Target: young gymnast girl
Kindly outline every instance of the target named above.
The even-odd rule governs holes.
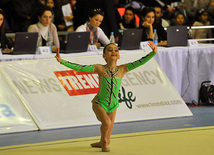
[[[93,147],[98,147],[102,149],[102,152],[108,152],[111,150],[108,146],[110,143],[110,137],[112,133],[113,128],[116,114],[116,111],[119,106],[118,99],[118,95],[122,78],[126,73],[144,64],[152,58],[154,57],[158,50],[156,45],[151,41],[149,41],[148,44],[152,50],[152,52],[138,60],[131,63],[124,64],[117,66],[117,61],[120,57],[118,48],[115,44],[111,43],[105,46],[103,52],[103,57],[107,63],[104,65],[99,64],[89,65],[82,65],[66,61],[60,58],[59,50],[55,57],[58,62],[65,66],[77,71],[90,72],[94,72],[98,73],[99,77],[99,89],[97,94],[92,101],[92,107],[95,114],[97,118],[101,123],[100,132],[101,130],[101,138],[99,142],[93,143],[90,145]]]

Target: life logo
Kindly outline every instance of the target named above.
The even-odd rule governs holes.
[[[70,96],[82,95],[89,94],[95,94],[98,92],[99,86],[99,80],[98,75],[97,73],[93,73],[83,72],[72,70],[68,70],[64,71],[55,71],[54,73],[65,89]]]

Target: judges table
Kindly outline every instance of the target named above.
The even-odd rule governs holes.
[[[164,72],[168,77],[183,99],[186,103],[192,103],[193,101],[198,102],[199,90],[202,82],[205,81],[211,81],[212,85],[214,82],[214,45],[210,44],[201,44],[197,47],[180,47],[166,48],[160,49],[158,54],[157,54],[155,58],[158,63]]]
[[[174,86],[183,99],[186,103],[190,103],[194,101],[198,102],[198,97],[200,86],[203,81],[212,81],[212,85],[214,82],[214,44],[199,44],[199,47],[172,47],[168,48],[162,47],[158,47],[159,51],[155,58],[155,59]],[[0,55],[0,62],[7,61],[32,60],[33,59],[45,59],[54,58],[54,54],[50,54],[42,55],[37,54],[33,55]],[[65,54],[62,53],[61,56],[62,58],[66,57],[94,55],[102,55],[102,48],[98,51],[91,51],[79,53]],[[143,50],[121,50],[120,53],[126,53],[143,52]]]

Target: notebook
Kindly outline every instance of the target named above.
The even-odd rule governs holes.
[[[120,40],[119,39],[119,44],[120,50],[129,50],[138,49],[140,48],[140,44],[142,36],[143,30],[141,29],[126,29],[128,30],[124,30]]]
[[[38,32],[16,32],[15,35],[15,40],[13,54],[17,55],[18,54],[34,54],[36,53],[37,43],[38,36]]]
[[[68,40],[64,51],[61,52],[68,53],[74,53],[83,52],[87,51],[88,45],[89,44],[90,32],[70,32],[72,33],[68,33]]]
[[[187,46],[188,35],[187,26],[171,26],[167,27],[167,45],[168,47],[177,46]]]

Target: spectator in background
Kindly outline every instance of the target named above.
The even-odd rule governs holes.
[[[39,21],[35,24],[29,26],[28,31],[29,32],[37,32],[41,35],[42,39],[42,46],[46,46],[47,41],[48,39],[48,35],[50,35],[51,40],[54,44],[52,48],[52,52],[55,52],[59,50],[59,40],[56,26],[50,21],[52,21],[52,17],[53,15],[52,10],[48,7],[45,6],[41,8],[40,9],[38,12],[38,19]]]
[[[134,28],[138,28],[138,26],[136,22],[135,16],[135,12],[133,8],[131,7],[127,7],[124,14],[122,18],[122,23],[120,25],[120,29]]]
[[[73,12],[73,8],[74,8],[77,1],[75,0],[70,0],[70,4]]]
[[[184,0],[184,2],[183,2],[186,6],[185,10],[187,15],[187,17],[189,21],[190,22],[186,24],[191,25],[194,23],[196,16],[196,14],[197,10],[193,7],[195,0]]]
[[[13,14],[11,14],[11,1],[13,0],[0,0],[0,7],[3,11],[4,10],[5,15],[4,19],[5,17],[5,26],[4,24],[5,28],[4,29],[5,33],[11,33],[13,29],[14,24],[13,21],[13,17],[12,19]]]
[[[70,5],[72,12],[70,16],[64,16],[64,19],[68,21],[72,22],[72,25],[67,28],[67,31],[71,32],[74,31],[73,21],[74,15],[73,17],[73,12],[76,2],[76,0],[69,0],[68,2]]]
[[[186,25],[186,20],[184,14],[181,12],[176,12],[175,15],[174,19],[172,19],[171,24],[173,26],[179,26]]]
[[[211,25],[214,25],[214,2],[213,0],[210,4],[208,11],[208,17]],[[212,38],[214,35],[214,29],[213,28],[211,29],[212,33]],[[214,40],[211,42],[214,43]]]
[[[103,20],[104,16],[104,14],[101,9],[97,8],[99,9],[92,9],[90,13],[89,14],[89,20],[83,25],[79,26],[76,30],[76,32],[89,31],[90,33],[90,39],[89,44],[98,46],[96,47],[99,48],[100,48],[101,44],[97,41],[100,41],[104,46],[110,43],[109,39],[107,37],[100,27],[99,27]]]
[[[120,8],[119,0],[114,0],[115,10],[115,14],[116,20],[117,28],[120,29],[120,25],[122,21],[120,12],[119,12],[118,8]]]
[[[186,4],[183,3],[183,0],[157,0],[155,1],[159,4],[156,6],[161,6],[163,10],[163,18],[169,21],[174,17],[175,12],[179,11],[183,13],[184,13],[186,19],[187,21],[186,11],[185,13]]]
[[[53,0],[45,0],[45,5],[49,7],[53,10],[53,14],[52,21],[55,25],[56,26],[58,31],[62,31],[66,30],[65,22],[64,21],[62,11],[60,6],[62,5],[57,3],[59,1]]]
[[[156,21],[156,22],[161,24],[164,28],[169,26],[170,25],[168,21],[164,19],[163,18],[163,14],[162,7],[160,6],[155,6],[154,9],[155,9]]]
[[[153,33],[155,28],[157,30],[158,38],[158,44],[159,46],[163,46],[167,45],[167,36],[166,32],[163,27],[160,23],[156,23],[155,20],[155,11],[153,7],[145,7],[142,11],[141,16],[139,29],[140,28],[144,29],[143,30],[142,41],[153,41]]]
[[[45,5],[45,0],[39,0],[42,5]]]
[[[210,22],[208,20],[208,12],[204,9],[200,9],[197,13],[197,19],[193,24],[193,26],[209,26],[210,24]],[[193,29],[192,31],[193,35],[193,39],[202,39],[211,38],[212,36],[212,34],[211,29]],[[208,41],[198,41],[201,43],[205,43]]]
[[[94,8],[100,8],[104,13],[104,18],[100,27],[104,32],[109,39],[111,32],[114,32],[115,37],[115,41],[117,42],[119,38],[119,32],[116,19],[115,7],[114,0],[78,0],[75,5],[74,14],[74,20],[73,18],[74,24],[74,29],[83,24],[88,20],[88,15],[91,9]]]
[[[194,9],[198,11],[198,10],[203,9],[208,10],[209,7],[212,0],[195,0],[193,6]]]
[[[35,22],[35,13],[38,11],[36,10],[43,6],[40,2],[39,0],[12,0],[10,6],[11,4],[12,10],[11,8],[11,12],[13,15],[14,28],[13,31],[16,32],[26,32],[29,26],[30,25]]]
[[[3,51],[3,53],[11,53],[12,51],[12,49],[11,49],[13,45],[12,41],[6,37],[4,30],[5,22],[5,14],[3,10],[1,8],[0,10],[0,47]]]
[[[148,41],[148,40],[152,41],[153,39],[153,24],[155,20],[155,10],[153,8],[149,7],[145,7],[142,12],[140,22],[139,28],[142,28],[143,30],[142,41]]]

